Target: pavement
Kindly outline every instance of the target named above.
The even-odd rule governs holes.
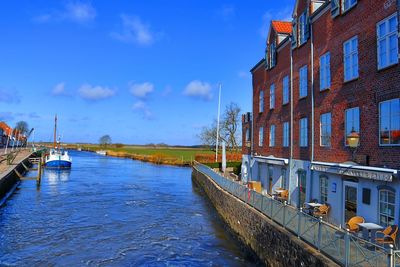
[[[27,157],[32,153],[30,150],[31,149],[23,149],[21,150],[16,150],[14,151],[18,151],[17,155],[12,165],[8,165],[6,160],[5,157],[3,149],[0,153],[0,178],[2,177],[17,165],[23,160]],[[9,152],[10,150],[6,151]]]

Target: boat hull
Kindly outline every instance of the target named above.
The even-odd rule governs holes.
[[[45,163],[46,168],[63,169],[67,169],[71,168],[72,163],[70,161],[60,160],[50,160]]]

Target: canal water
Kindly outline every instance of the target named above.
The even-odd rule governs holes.
[[[71,152],[73,159],[73,168],[69,171],[54,171],[46,170],[43,175],[41,187],[37,187],[35,181],[23,181],[15,192],[0,209],[0,265],[11,266],[191,266],[255,266],[254,260],[241,250],[240,246],[231,233],[227,230],[203,192],[192,183],[190,168],[161,166],[125,159],[106,157],[87,152]]]

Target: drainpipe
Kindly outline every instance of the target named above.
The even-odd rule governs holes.
[[[314,160],[314,139],[315,134],[314,111],[314,55],[313,24],[311,20],[310,21],[310,32],[311,52],[311,162],[315,161]],[[313,171],[311,169],[310,177],[311,175],[310,192],[310,197],[312,196],[314,175]]]
[[[293,50],[291,46],[290,50],[290,148],[289,169],[289,190],[290,188],[290,182],[292,177],[293,167],[293,139],[294,141],[293,135],[294,131],[293,130]],[[291,199],[291,194],[289,194],[288,198],[289,204]],[[293,36],[290,39],[290,45],[291,45]]]
[[[249,168],[248,181],[254,180],[253,179],[252,174],[253,174],[252,167],[253,163],[252,165],[254,146],[254,80],[252,76],[252,93],[251,104],[252,108],[251,117],[250,124],[251,122],[250,128],[251,126],[251,148],[250,146],[251,152],[250,150]],[[253,74],[252,75],[253,77]]]

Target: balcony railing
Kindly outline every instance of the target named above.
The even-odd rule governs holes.
[[[295,235],[302,240],[306,242],[325,255],[337,263],[343,266],[376,266],[389,267],[400,266],[400,250],[394,252],[392,248],[388,249],[356,236],[347,231],[330,224],[322,220],[322,218],[317,218],[307,214],[291,206],[264,195],[248,189],[246,186],[232,180],[224,177],[210,168],[195,161],[194,168],[210,178],[224,190],[234,196],[256,209]]]

